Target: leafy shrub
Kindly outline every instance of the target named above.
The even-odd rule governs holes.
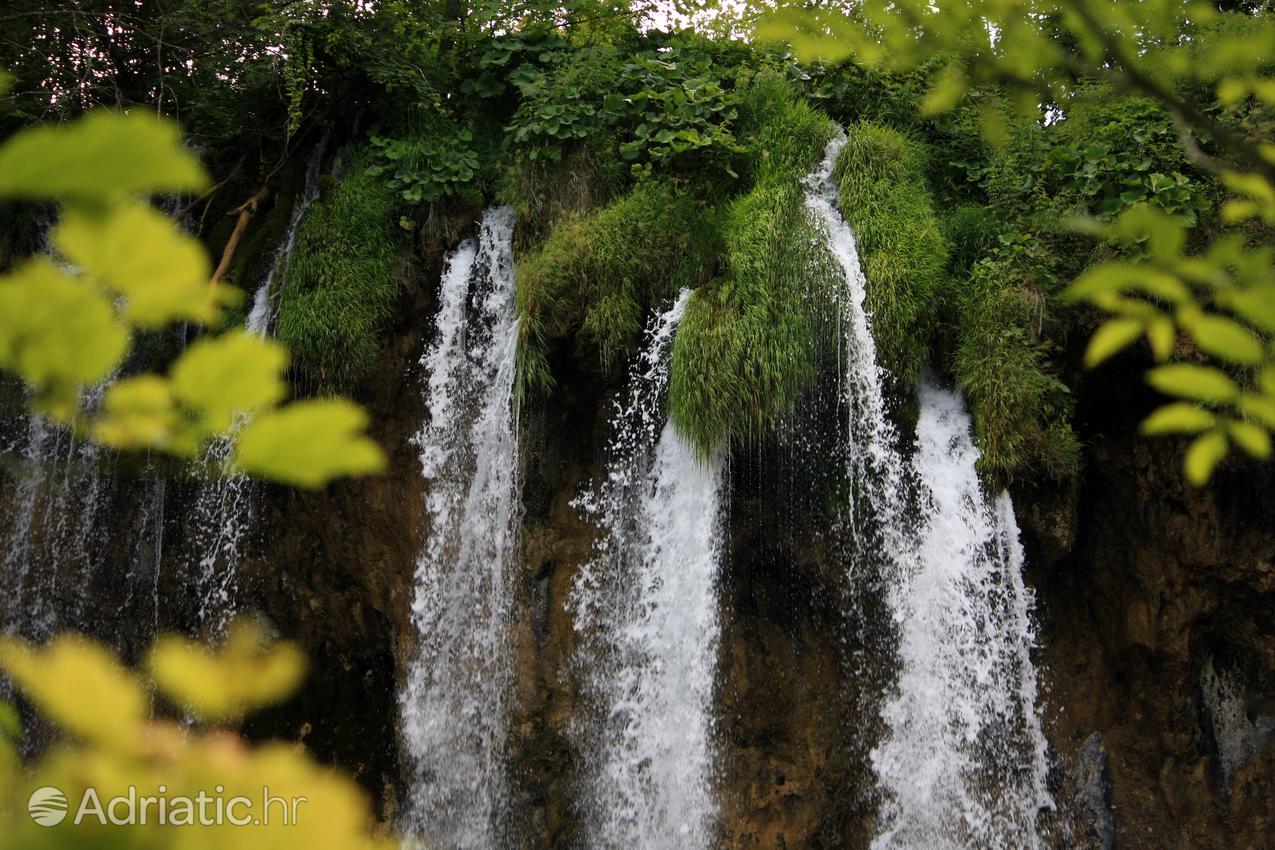
[[[408,138],[392,138],[376,135],[370,137],[369,163],[366,167],[368,174],[381,177],[407,204],[435,203],[454,197],[473,204],[481,203],[481,193],[473,181],[480,167],[479,155],[472,145],[475,136],[470,129],[451,126],[448,122],[438,121],[425,133]]]
[[[734,135],[733,124],[738,115],[738,98],[726,85],[709,57],[694,51],[679,55],[638,56],[622,70],[622,89],[627,95],[611,94],[604,99],[604,109],[612,120],[627,126],[626,140],[620,144],[620,154],[631,162],[634,175],[644,177],[670,170],[684,175],[694,173],[702,180],[704,172],[738,177],[733,167],[736,160],[745,151]]]
[[[948,252],[925,182],[926,156],[923,146],[894,129],[864,122],[849,128],[847,141],[835,168],[842,214],[854,231],[867,280],[867,307],[872,317],[880,360],[900,388],[911,388],[919,375],[938,316]]]
[[[277,337],[293,351],[293,366],[300,377],[322,392],[350,386],[369,371],[380,349],[380,336],[392,314],[398,293],[396,274],[399,245],[394,193],[383,181],[368,173],[364,157],[354,162],[327,202],[317,202],[301,226],[292,257],[286,269],[280,294]]]

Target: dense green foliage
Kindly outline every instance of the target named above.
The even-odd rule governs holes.
[[[897,77],[906,82],[891,93],[922,91],[912,121],[929,120],[962,154],[948,160],[988,193],[985,200],[1006,213],[994,274],[1022,275],[1045,306],[1054,307],[1067,280],[1066,302],[1091,304],[1111,316],[1090,339],[1085,361],[1091,368],[1144,338],[1155,361],[1182,360],[1147,371],[1148,384],[1173,400],[1144,420],[1144,433],[1196,435],[1184,458],[1185,475],[1195,484],[1205,483],[1232,445],[1257,458],[1270,457],[1275,426],[1275,283],[1269,243],[1275,222],[1275,146],[1268,132],[1275,115],[1275,20],[1269,3],[1222,4],[1160,0],[1131,3],[1096,0],[984,0],[952,6],[917,0],[863,0],[851,16],[839,10],[783,9],[763,25],[767,34],[792,42],[806,58],[854,59],[872,77]],[[943,127],[975,128],[990,147],[1037,151],[1035,158],[980,154]],[[1102,240],[1090,250],[1058,251],[1069,224]],[[960,175],[948,173],[949,186],[960,192]],[[1212,359],[1223,369],[1191,362]]]
[[[518,263],[518,310],[521,317],[520,380],[523,389],[546,389],[553,384],[546,357],[549,343],[573,335],[584,350],[594,353],[604,371],[633,350],[648,310],[683,287],[695,287],[710,275],[717,236],[711,213],[690,197],[663,183],[645,182],[603,208],[560,225],[539,248]]]
[[[730,443],[754,442],[776,426],[813,382],[830,331],[817,320],[831,315],[829,294],[838,280],[832,260],[818,239],[797,178],[766,180],[728,207],[725,226],[725,277],[693,295],[675,337],[669,389],[669,413],[673,422],[704,454]]]
[[[399,291],[397,276],[400,246],[396,232],[395,197],[391,187],[368,171],[362,158],[355,158],[328,200],[317,202],[300,226],[294,251],[282,278],[276,334],[293,354],[293,367],[309,386],[324,392],[345,389],[369,371],[380,350],[382,333],[395,308]]]
[[[947,248],[926,183],[926,153],[923,145],[896,130],[867,122],[849,127],[846,144],[837,162],[835,173],[843,215],[854,231],[868,284],[867,305],[878,346],[879,360],[901,387],[913,387],[924,363],[938,317],[947,262]]]
[[[827,143],[831,116],[849,136],[836,176],[843,213],[857,233],[879,352],[902,410],[925,366],[962,387],[975,418],[986,472],[1001,481],[1020,476],[1071,477],[1080,470],[1072,401],[1082,387],[1080,345],[1095,326],[1091,304],[1117,317],[1094,341],[1090,363],[1144,337],[1154,358],[1220,357],[1233,372],[1234,391],[1186,423],[1219,441],[1264,453],[1248,425],[1260,423],[1268,356],[1248,356],[1268,343],[1261,296],[1246,292],[1270,264],[1257,249],[1275,219],[1270,160],[1272,21],[1260,3],[1217,15],[1212,6],[1159,0],[1141,4],[1079,0],[979,0],[969,16],[919,0],[866,0],[853,19],[834,11],[783,12],[765,27],[836,63],[799,63],[771,46],[734,37],[758,18],[759,9],[697,14],[698,29],[666,33],[653,26],[652,4],[592,0],[508,5],[402,0],[289,5],[264,12],[248,0],[138,8],[109,1],[0,20],[16,94],[0,102],[0,127],[19,127],[47,113],[69,116],[101,103],[181,114],[215,181],[208,194],[175,207],[223,260],[221,280],[249,289],[287,221],[303,159],[322,135],[365,152],[307,221],[280,289],[279,335],[294,349],[293,373],[307,392],[352,385],[376,357],[397,302],[395,263],[411,249],[432,264],[486,202],[510,203],[517,209],[521,392],[547,390],[563,353],[614,379],[648,315],[683,286],[698,286],[675,346],[671,401],[674,418],[702,449],[755,439],[782,419],[824,364],[824,265],[800,202],[800,182]],[[1216,318],[1247,353],[1222,355]],[[0,243],[32,241],[29,222],[8,228]],[[1162,272],[1188,288],[1156,286]]]
[[[755,441],[778,423],[812,384],[828,342],[831,288],[837,280],[833,264],[806,210],[801,180],[818,161],[833,131],[829,121],[794,96],[786,84],[765,76],[744,93],[745,134],[753,139],[751,171],[757,178],[755,188],[731,202],[725,210],[723,276],[691,298],[675,339],[670,376],[669,409],[672,422],[704,453],[725,445]]]

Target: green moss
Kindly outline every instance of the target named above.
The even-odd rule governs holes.
[[[788,413],[816,377],[824,342],[831,336],[821,325],[831,314],[824,301],[838,281],[831,257],[818,239],[796,175],[772,178],[733,203],[728,210],[725,232],[728,278],[698,291],[690,301],[675,338],[670,376],[669,415],[676,427],[705,454],[726,443],[752,443]]]
[[[970,408],[982,454],[980,470],[999,484],[1016,476],[1040,472],[1060,481],[1077,475],[1081,460],[1081,446],[1070,424],[1073,403],[1067,386],[1049,369],[1048,349],[1036,332],[1046,305],[1028,288],[1014,285],[1013,270],[987,259],[975,265],[957,300],[955,378]]]
[[[582,350],[594,353],[604,371],[632,351],[639,337],[645,312],[658,299],[672,295],[681,287],[698,285],[710,276],[717,239],[711,213],[686,196],[658,183],[645,183],[596,212],[571,218],[556,228],[542,246],[519,262],[517,301],[523,336],[520,347],[520,392],[548,390],[553,381],[547,363],[547,350],[552,341],[573,336]]]
[[[328,201],[316,203],[301,226],[291,260],[286,268],[280,295],[277,336],[292,352],[294,370],[303,381],[321,392],[344,390],[369,371],[380,349],[381,336],[393,312],[398,293],[396,275],[398,251],[394,193],[385,184],[366,173],[364,160],[356,158]]]
[[[847,142],[838,160],[835,171],[842,213],[854,231],[868,285],[867,307],[872,316],[880,362],[893,377],[897,388],[911,388],[920,374],[937,321],[948,252],[925,180],[927,163],[924,146],[894,129],[862,122],[849,130]]]

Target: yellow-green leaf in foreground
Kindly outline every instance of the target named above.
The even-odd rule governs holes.
[[[1147,327],[1147,338],[1153,354],[1157,361],[1163,361],[1169,358],[1173,351],[1176,337],[1176,328],[1172,320],[1166,317],[1160,317],[1149,320]]]
[[[1218,369],[1188,364],[1172,364],[1149,370],[1146,376],[1149,384],[1164,394],[1208,402],[1218,403],[1233,400],[1239,392],[1233,381]]]
[[[1104,323],[1094,334],[1086,350],[1085,363],[1090,367],[1100,364],[1141,337],[1144,330],[1143,322],[1136,319],[1113,319]]]
[[[157,375],[143,375],[119,380],[109,387],[105,394],[102,414],[93,425],[94,436],[104,444],[123,449],[166,448],[171,441],[177,422],[177,416],[168,382]]]
[[[1275,286],[1262,286],[1236,293],[1231,297],[1229,305],[1235,312],[1263,330],[1275,333]]]
[[[1208,481],[1215,467],[1227,455],[1228,445],[1225,435],[1221,431],[1215,430],[1201,435],[1189,447],[1184,458],[1184,467],[1187,478],[1193,484],[1200,486]]]
[[[1198,345],[1205,352],[1221,359],[1246,365],[1254,365],[1263,359],[1263,347],[1254,335],[1237,322],[1220,316],[1204,314],[1193,319],[1185,326]]]
[[[1159,435],[1171,433],[1198,433],[1212,427],[1217,419],[1213,413],[1195,404],[1187,402],[1177,402],[1160,407],[1144,420],[1140,430],[1144,435]]]
[[[288,643],[270,645],[259,625],[251,621],[240,620],[233,624],[224,646],[214,654],[201,645],[173,635],[159,639],[152,652],[150,665],[157,687],[178,705],[205,720],[214,721],[234,720],[253,710],[282,701],[294,691],[305,671],[305,657],[295,645]]]
[[[1230,438],[1246,452],[1253,457],[1260,459],[1267,459],[1271,454],[1271,438],[1265,429],[1255,423],[1243,421],[1229,421],[1226,426]]]
[[[209,325],[219,319],[219,303],[232,289],[209,285],[210,270],[207,255],[198,241],[180,231],[170,219],[144,204],[120,204],[103,216],[73,211],[66,214],[54,233],[54,244],[67,259],[126,298],[126,318],[136,325],[155,328],[180,319]]]
[[[142,111],[127,114],[101,109],[67,125],[41,125],[21,131],[0,147],[0,197],[52,198],[63,197],[94,201],[126,194],[195,191],[207,185],[207,177],[199,161],[182,147],[177,125]]]
[[[173,366],[170,372],[174,394],[181,403],[200,414],[209,434],[229,429],[237,414],[247,413],[274,404],[283,398],[286,389],[281,375],[287,364],[287,351],[276,342],[241,329],[213,337],[203,337],[192,344]]]
[[[385,457],[378,445],[362,433],[367,424],[367,414],[360,408],[342,398],[299,402],[255,418],[245,429],[237,444],[236,463],[243,470],[275,480],[309,488],[319,487],[336,477],[374,473],[385,469]]]
[[[137,742],[128,739],[147,715],[148,703],[136,679],[108,652],[99,646],[74,636],[58,636],[47,646],[36,649],[15,638],[0,642],[0,667],[47,716],[72,734],[109,746],[127,747]]]
[[[119,320],[111,303],[98,288],[81,279],[69,277],[47,258],[37,258],[27,262],[11,274],[0,277],[0,367],[12,370],[39,391],[92,384],[107,376],[117,365],[128,347],[129,331]]]

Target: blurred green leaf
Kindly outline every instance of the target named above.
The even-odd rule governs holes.
[[[1209,480],[1216,465],[1226,456],[1228,449],[1227,439],[1221,431],[1214,430],[1200,436],[1189,446],[1184,458],[1184,468],[1188,480],[1197,486],[1201,486]]]
[[[1238,388],[1232,380],[1219,370],[1214,368],[1187,364],[1174,364],[1154,368],[1147,373],[1147,382],[1163,394],[1216,403],[1232,401],[1238,394]]]
[[[48,198],[58,197],[97,202],[124,194],[198,191],[207,185],[208,179],[197,159],[182,148],[178,126],[144,111],[125,114],[101,109],[67,125],[41,125],[20,131],[0,147],[0,197]]]
[[[369,419],[363,410],[341,398],[298,402],[255,418],[244,431],[237,444],[236,464],[246,471],[302,487],[317,488],[337,477],[375,473],[384,470],[386,459],[378,445],[362,433]]]

